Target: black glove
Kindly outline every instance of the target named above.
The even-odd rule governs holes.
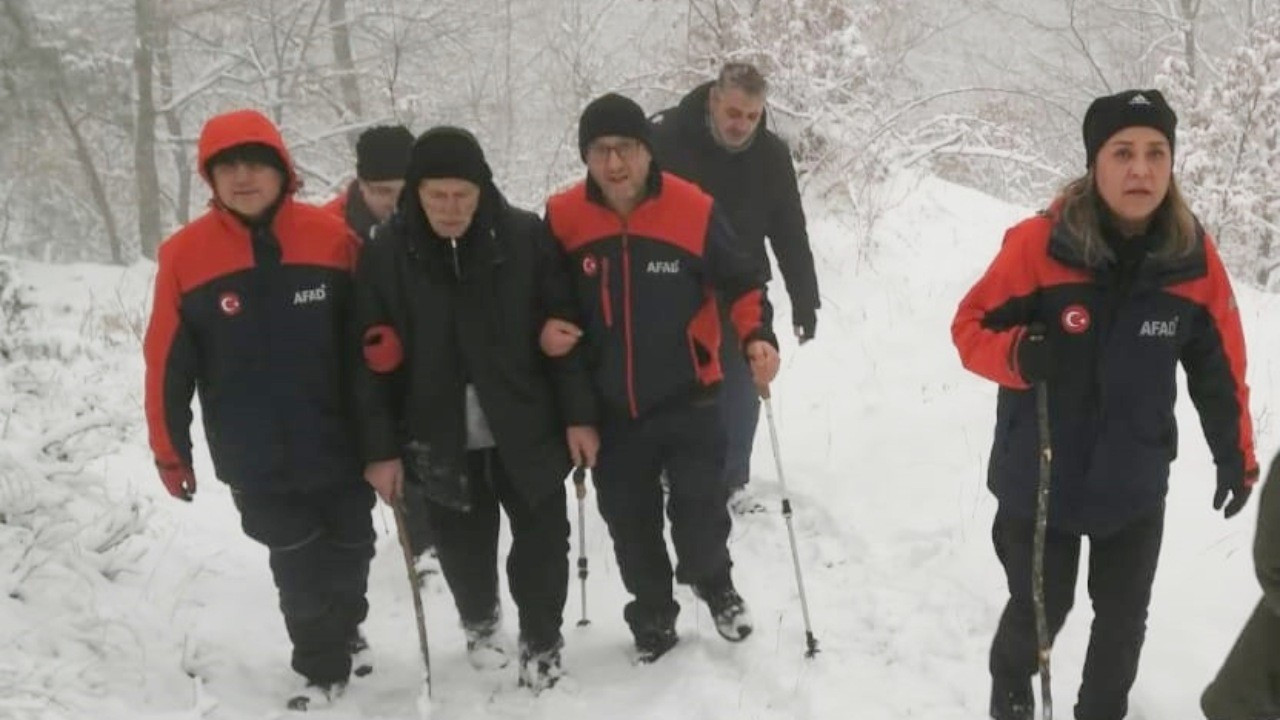
[[[1017,370],[1025,382],[1033,384],[1037,382],[1051,380],[1056,373],[1057,365],[1052,341],[1043,324],[1037,322],[1027,326],[1017,341],[1015,352],[1017,363]]]
[[[816,309],[811,308],[802,310],[798,309],[793,310],[793,322],[794,332],[801,346],[814,338],[816,330]]]
[[[1256,468],[1242,474],[1219,467],[1217,475],[1217,487],[1213,501],[1214,510],[1223,510],[1224,518],[1231,518],[1243,509],[1252,491],[1252,485],[1257,478],[1258,472]],[[1269,476],[1276,471],[1276,464],[1274,461],[1269,472]],[[1231,499],[1227,502],[1228,494]]]

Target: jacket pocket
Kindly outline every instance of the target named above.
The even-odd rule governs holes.
[[[720,319],[715,297],[709,295],[687,326],[686,334],[691,357],[692,366],[698,382],[703,385],[710,385],[723,379],[723,374],[719,359],[720,345],[722,340]]]
[[[1139,444],[1163,449],[1171,460],[1176,455],[1177,443],[1177,432],[1176,421],[1172,412],[1164,411],[1140,410],[1136,409],[1129,414],[1130,428],[1134,440]]]

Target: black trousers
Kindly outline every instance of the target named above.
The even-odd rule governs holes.
[[[535,651],[547,649],[559,643],[569,579],[568,559],[570,530],[566,507],[566,491],[563,483],[532,506],[515,489],[495,449],[467,452],[472,502],[471,512],[459,512],[428,500],[424,501],[435,534],[438,560],[464,626],[492,619],[498,607],[497,555],[500,522],[499,507],[506,511],[513,538],[506,565],[509,588],[518,610],[521,640]]]
[[[655,622],[669,622],[679,609],[673,598],[673,572],[664,537],[663,494],[659,479],[664,470],[670,487],[666,509],[678,563],[674,576],[678,582],[694,585],[717,582],[728,577],[732,561],[726,544],[732,523],[726,506],[728,490],[722,478],[725,450],[719,405],[712,398],[655,410],[642,418],[611,417],[602,422],[601,450],[594,476],[599,510],[609,529],[624,586],[636,599],[626,607],[625,616],[633,631]]]
[[[370,513],[376,497],[368,484],[358,479],[348,483],[322,487],[304,492],[274,493],[232,492],[245,534],[269,548],[269,560],[287,630],[293,646],[291,667],[312,683],[327,684],[347,680],[351,670],[350,643],[368,612],[366,593],[370,561],[374,554],[374,532]]]
[[[1088,589],[1095,613],[1075,713],[1076,720],[1120,720],[1127,714],[1129,690],[1134,682],[1145,634],[1147,613],[1162,539],[1164,511],[1163,504],[1157,510],[1104,537],[1090,537]],[[990,653],[993,693],[1028,686],[1030,677],[1038,670],[1037,641],[1032,593],[1032,570],[1034,521],[998,513],[992,531],[997,555],[1005,569],[1010,597],[1003,612]],[[1080,554],[1081,536],[1047,530],[1045,556],[1045,605],[1050,634],[1056,636],[1073,604]]]

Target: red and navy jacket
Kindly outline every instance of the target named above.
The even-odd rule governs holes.
[[[1024,517],[1034,516],[1039,457],[1035,395],[1017,368],[1017,344],[1031,322],[1048,326],[1058,372],[1048,384],[1049,418],[1052,452],[1049,525],[1067,532],[1105,534],[1162,505],[1167,489],[1169,466],[1177,451],[1177,429],[1174,412],[1177,364],[1181,363],[1221,480],[1234,483],[1251,482],[1257,472],[1245,374],[1245,344],[1230,282],[1212,241],[1202,230],[1193,252],[1176,258],[1147,252],[1124,280],[1113,261],[1086,259],[1065,227],[1046,214],[1026,220],[1008,231],[996,260],[961,302],[952,325],[953,339],[965,368],[1000,384],[994,442],[987,480],[1003,511]]]
[[[604,203],[599,188],[590,178],[549,199],[545,218],[556,241],[569,259],[587,345],[587,362],[606,410],[636,418],[656,407],[691,396],[702,389],[717,385],[723,377],[718,357],[722,334],[716,296],[728,304],[730,317],[743,343],[763,339],[777,346],[771,327],[772,310],[765,295],[763,274],[750,256],[737,249],[728,223],[713,206],[713,199],[691,183],[651,166],[646,196],[625,221]]]
[[[350,341],[353,269],[358,245],[342,220],[322,209],[293,200],[297,183],[290,159],[278,131],[267,118],[251,110],[217,116],[207,123],[199,141],[199,161],[202,174],[209,159],[222,150],[245,143],[263,143],[277,150],[288,171],[287,190],[269,225],[252,230],[215,200],[209,211],[174,234],[159,249],[152,313],[145,337],[145,404],[151,446],[158,465],[192,464],[191,409],[193,390],[199,392],[204,428],[217,476],[237,488],[258,491],[282,491],[337,482],[360,482],[360,464],[351,425],[350,373],[359,347]]]

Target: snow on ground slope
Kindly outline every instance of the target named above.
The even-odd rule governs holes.
[[[995,253],[1004,229],[1026,213],[976,193],[927,178],[903,176],[882,191],[883,212],[868,239],[839,215],[816,205],[809,210],[824,295],[817,340],[801,349],[784,340],[784,364],[773,401],[812,617],[822,654],[804,660],[804,635],[785,529],[777,508],[781,493],[763,414],[752,481],[770,510],[737,521],[732,538],[738,585],[754,610],[758,631],[739,646],[719,639],[705,610],[685,587],[678,589],[680,645],[654,666],[633,668],[621,608],[625,600],[605,528],[588,506],[588,626],[575,626],[581,610],[576,577],[566,607],[565,663],[572,679],[536,700],[516,688],[514,669],[482,676],[467,665],[452,603],[438,576],[430,578],[425,595],[434,671],[434,718],[661,718],[668,720],[731,718],[984,718],[987,698],[986,650],[1004,598],[1003,579],[988,540],[994,504],[984,486],[996,388],[960,369],[948,328],[957,301]],[[44,332],[93,349],[60,365],[61,392],[131,418],[123,431],[96,439],[97,458],[80,469],[104,480],[110,491],[137,503],[146,521],[134,539],[130,571],[76,584],[59,575],[27,583],[80,598],[37,604],[11,599],[0,604],[0,688],[38,688],[25,694],[0,692],[0,717],[259,718],[284,716],[280,703],[296,681],[287,666],[288,648],[263,550],[242,536],[226,488],[215,481],[199,440],[200,491],[191,506],[168,499],[150,466],[140,414],[141,363],[135,338],[120,330],[107,341],[84,329],[107,315],[138,317],[150,268],[55,267],[19,264],[36,297]],[[1166,538],[1143,665],[1133,696],[1133,718],[1195,717],[1199,691],[1211,677],[1258,594],[1248,563],[1253,511],[1227,523],[1210,510],[1213,468],[1190,403],[1183,401],[1181,456],[1174,467]],[[414,718],[420,663],[405,572],[388,512],[374,515],[381,536],[371,576],[371,617],[365,627],[378,664],[373,676],[356,680],[338,707],[310,714],[322,718]],[[1241,289],[1240,300],[1250,344],[1254,407],[1263,462],[1280,439],[1270,421],[1278,343],[1263,332],[1276,298]],[[1054,684],[1061,715],[1069,715],[1087,635],[1088,602],[1083,590],[1056,650]],[[112,638],[69,656],[67,639],[96,627]],[[18,422],[53,424],[57,413],[48,407],[16,416]],[[779,285],[774,291],[781,336],[791,313]]]

